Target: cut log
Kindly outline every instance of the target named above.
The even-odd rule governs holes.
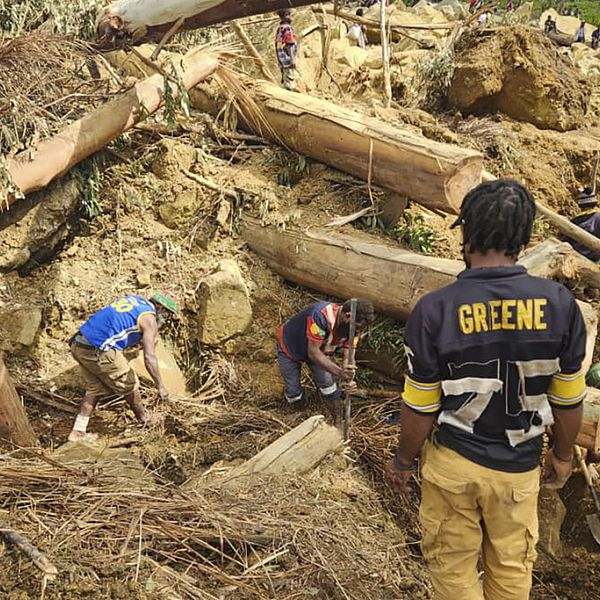
[[[377,310],[403,320],[407,318],[420,298],[425,294],[453,282],[460,271],[464,270],[464,264],[459,261],[421,255],[394,247],[377,244],[353,236],[320,232],[280,231],[271,227],[262,227],[258,221],[246,217],[242,222],[241,233],[251,249],[266,261],[269,267],[286,279],[321,292],[342,298],[363,297],[371,300]]]
[[[274,442],[249,460],[237,467],[229,474],[225,485],[240,481],[257,474],[270,474],[275,475],[287,473],[301,474],[311,471],[327,457],[343,448],[342,436],[337,428],[326,423],[323,415],[317,415],[309,418]]]
[[[0,445],[5,445],[6,441],[21,447],[31,447],[38,446],[38,441],[28,419],[27,415],[8,373],[1,356],[0,357]]]
[[[548,238],[541,243],[529,248],[520,259],[519,263],[526,267],[529,273],[536,276],[553,279],[563,283],[569,282],[572,287],[580,287],[592,289],[600,289],[600,265],[592,261],[575,251],[569,243],[561,242],[555,238]]]
[[[371,299],[377,310],[400,319],[406,319],[420,298],[425,294],[453,282],[457,274],[465,268],[463,262],[418,254],[391,246],[366,241],[360,237],[313,230],[308,232],[294,231],[282,231],[272,227],[263,227],[255,219],[243,218],[241,232],[250,248],[263,258],[272,269],[284,278],[324,293],[339,297],[361,296]],[[585,282],[586,287],[600,289],[597,265],[577,253],[567,244],[550,239],[528,251],[520,261],[532,275],[566,281]]]
[[[480,182],[483,163],[481,153],[448,144],[433,141],[409,131],[325,100],[284,89],[266,82],[256,82],[253,86],[246,80],[239,86],[255,103],[261,111],[264,121],[240,116],[241,121],[255,133],[319,161],[391,191],[400,193],[431,209],[456,214],[466,193]],[[193,105],[206,111],[215,113],[221,110],[222,103],[208,96],[205,90],[193,90],[190,96]]]
[[[132,43],[137,44],[150,41],[159,41],[182,18],[181,30],[191,30],[248,16],[319,3],[312,0],[246,0],[242,2],[235,0],[117,0],[106,7],[99,13],[97,24],[97,41],[100,46],[106,48],[114,48]]]
[[[166,84],[163,75],[156,74],[138,83],[128,92],[108,103],[67,127],[60,133],[40,143],[32,159],[30,149],[7,161],[7,168],[14,184],[25,194],[44,188],[53,180],[65,174],[76,164],[103,147],[133,126],[146,115],[154,113],[164,102],[165,85],[170,85],[173,97],[177,97],[178,93],[177,86],[170,83]],[[174,63],[184,85],[188,90],[213,73],[218,68],[218,59],[216,55],[193,51],[180,62]],[[14,201],[14,196],[0,203],[1,209]]]
[[[480,183],[483,169],[483,156],[476,151],[430,140],[413,132],[309,95],[289,91],[264,81],[257,82],[229,74],[228,79],[233,80],[240,95],[236,104],[240,125],[260,136],[388,190],[404,195],[432,209],[456,215],[466,193]],[[191,90],[190,99],[192,106],[214,115],[221,114],[226,98],[215,89],[205,87]],[[122,52],[111,53],[111,62],[137,76],[148,71],[148,66]],[[248,101],[252,101],[261,118],[242,108],[248,106]],[[171,53],[171,62],[176,63],[180,58]],[[150,48],[141,48],[142,53],[149,53]]]

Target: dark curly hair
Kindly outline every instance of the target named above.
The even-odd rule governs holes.
[[[464,198],[457,221],[451,227],[463,226],[463,244],[469,252],[485,254],[490,250],[504,251],[507,256],[516,258],[522,248],[529,243],[536,211],[534,200],[528,190],[516,181],[508,179],[501,179],[482,183],[469,192]]]

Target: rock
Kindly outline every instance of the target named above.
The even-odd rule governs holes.
[[[159,339],[155,352],[159,363],[160,372],[165,386],[171,395],[180,397],[188,395],[187,390],[185,377],[178,365],[171,350],[165,344],[162,339]],[[137,356],[129,362],[139,377],[148,381],[153,381],[144,364],[143,352],[139,352]]]
[[[248,290],[237,263],[232,260],[222,260],[219,265],[219,270],[203,280],[199,290],[199,307],[198,314],[199,338],[202,343],[210,345],[217,345],[236,335],[244,332],[250,324],[252,319],[252,310]]]
[[[538,513],[540,538],[538,544],[543,550],[551,556],[556,557],[560,552],[562,547],[560,535],[562,525],[567,511],[557,491],[543,488],[540,492],[538,504]]]
[[[141,271],[136,274],[136,280],[139,287],[149,287],[151,284],[151,276],[149,272],[145,271]]]
[[[464,19],[468,17],[468,12],[465,6],[458,1],[460,0],[443,0],[434,6],[443,13],[446,18],[453,20]]]
[[[42,316],[42,311],[38,308],[33,308],[29,309],[24,308],[20,309],[3,309],[0,313],[0,348],[6,350],[23,347],[29,347],[33,345],[41,324]]]
[[[152,164],[152,172],[161,179],[170,180],[176,179],[180,174],[182,169],[189,170],[196,158],[196,151],[194,147],[163,137],[157,146],[158,155],[154,160]]]
[[[175,195],[167,201],[160,205],[159,210],[160,216],[165,224],[172,229],[176,229],[185,225],[198,211],[203,203],[197,189],[189,189]]]
[[[548,9],[542,13],[538,21],[540,29],[544,30],[544,25],[547,18],[549,16],[556,21],[558,31],[569,36],[574,39],[576,32],[580,26],[582,20],[576,17],[559,15],[557,11],[553,9]],[[588,22],[585,26],[585,36],[587,41],[591,40],[591,35],[595,28],[596,27]]]
[[[449,104],[463,113],[482,114],[500,111],[515,119],[532,123],[541,129],[570,130],[582,126],[589,102],[585,84],[572,64],[558,52],[554,44],[540,32],[520,26],[510,28],[471,32],[462,36],[456,48],[456,65],[448,93]]]
[[[74,178],[65,177],[52,183],[48,188],[34,193],[14,204],[9,212],[4,213],[0,219],[0,227],[2,231],[0,238],[0,271],[8,271],[21,268],[30,261],[36,265],[51,259],[67,238],[72,228],[73,218],[78,209],[81,196],[79,186]]]

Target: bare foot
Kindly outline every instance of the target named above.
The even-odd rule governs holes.
[[[164,420],[164,413],[154,413],[146,416],[142,421],[142,425],[147,426],[155,426],[161,424]]]
[[[68,437],[68,441],[72,442],[87,441],[96,441],[98,437],[98,434],[92,433],[86,433],[73,430]]]

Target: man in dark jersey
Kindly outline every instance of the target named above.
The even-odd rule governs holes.
[[[414,471],[416,457],[421,450],[421,503],[422,551],[428,562],[436,600],[526,600],[529,596],[538,530],[537,512],[542,438],[547,426],[552,426],[553,442],[546,456],[543,477],[546,487],[561,488],[571,474],[574,442],[581,424],[582,404],[586,391],[582,363],[585,354],[586,332],[581,312],[570,292],[557,282],[529,276],[516,262],[519,252],[529,243],[536,207],[528,191],[516,181],[500,180],[481,184],[466,195],[456,224],[462,227],[466,268],[456,282],[421,299],[407,322],[405,335],[406,351],[409,361],[401,417],[401,437],[393,460],[386,466],[390,483],[403,490]],[[477,566],[481,553],[484,577],[481,585]]]
[[[351,382],[354,377],[354,366],[348,364],[347,353],[349,346],[350,300],[341,305],[329,302],[320,302],[309,305],[287,321],[280,327],[277,345],[278,363],[284,382],[284,394],[289,403],[303,402],[304,392],[301,383],[301,367],[304,362],[309,366],[316,385],[324,400],[333,401],[339,399],[341,395],[334,378],[338,378],[345,382]],[[357,344],[361,330],[374,320],[374,310],[370,301],[357,298],[356,325],[356,334],[353,344]],[[343,367],[338,366],[330,357],[341,346],[344,350]]]

